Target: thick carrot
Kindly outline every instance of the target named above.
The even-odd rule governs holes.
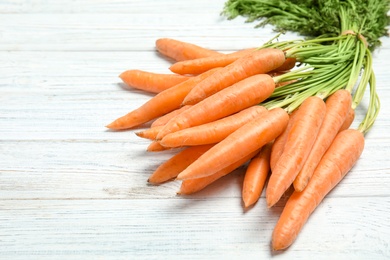
[[[148,179],[148,182],[154,184],[159,184],[170,180],[174,178],[182,171],[198,158],[205,152],[214,145],[204,145],[200,146],[189,147],[179,152],[166,161],[157,168]]]
[[[270,157],[272,142],[270,142],[262,147],[258,154],[251,159],[246,170],[244,178],[242,192],[242,196],[245,209],[257,202],[260,197],[266,181],[270,171]]]
[[[354,120],[355,116],[355,111],[351,106],[349,110],[349,111],[345,120],[340,128],[340,131],[348,129],[352,124]]]
[[[237,112],[254,105],[258,104],[270,96],[274,90],[275,84],[272,77],[266,74],[261,74],[249,77],[203,100],[169,121],[159,133],[157,137],[158,141],[166,135],[173,132],[187,128],[211,122]]]
[[[294,241],[311,214],[328,193],[339,183],[350,170],[359,158],[364,148],[364,137],[362,133],[357,130],[351,129],[342,131],[338,134],[321,160],[306,188],[301,192],[294,191],[288,200],[278,221],[273,232],[272,241],[272,246],[274,250],[281,250],[290,246]]]
[[[272,71],[273,72],[279,72],[286,71],[290,70],[295,67],[296,63],[296,58],[289,57],[287,58],[286,59],[283,64]]]
[[[156,73],[139,70],[127,70],[120,74],[119,76],[122,80],[127,85],[134,88],[153,93],[159,93],[165,90],[185,81],[190,77],[177,74],[166,74]]]
[[[165,125],[168,121],[182,112],[188,109],[192,105],[187,105],[176,109],[168,113],[157,118],[151,125],[151,127],[160,126],[161,126]]]
[[[243,110],[239,112],[234,114],[215,121],[200,125],[184,129],[167,135],[159,141],[164,146],[169,147],[173,147],[190,146],[208,144],[220,142],[230,134],[246,123],[263,113],[267,113],[267,109],[265,107],[256,105]]]
[[[285,56],[283,51],[278,49],[261,49],[253,52],[238,59],[232,63],[220,69],[211,76],[201,82],[194,87],[186,97],[183,102],[183,104],[194,104],[217,92],[253,75],[267,73],[281,66],[285,61]]]
[[[349,91],[341,89],[331,95],[326,101],[326,113],[316,139],[307,159],[299,173],[293,183],[295,191],[302,191],[306,186],[319,162],[337,134],[346,118],[352,103],[352,97]]]
[[[272,207],[281,197],[290,186],[301,169],[310,152],[322,123],[326,109],[325,102],[320,98],[316,96],[311,96],[304,101],[299,108],[295,116],[294,123],[291,128],[288,135],[283,152],[276,164],[268,181],[266,192],[266,198],[268,207]]]
[[[234,163],[231,164],[211,175],[204,177],[193,179],[189,179],[182,181],[180,189],[178,193],[176,194],[181,195],[189,195],[197,192],[203,189],[214,182],[232,172],[244,164],[259,152],[258,151],[257,149],[256,151],[251,153],[243,158]]]
[[[201,58],[182,61],[177,62],[170,66],[170,70],[175,73],[184,75],[187,74],[199,74],[216,67],[224,67],[235,61],[239,58],[244,56],[256,50],[256,48],[250,48],[226,54],[215,55],[207,57]]]
[[[166,56],[175,60],[175,61],[179,61],[199,58],[211,56],[220,54],[220,52],[204,48],[200,46],[187,42],[185,42],[169,38],[161,38],[155,41],[156,48],[160,53]]]
[[[216,71],[218,69],[215,69],[189,79],[188,80],[178,84],[173,87],[159,93],[138,108],[115,120],[105,127],[116,130],[125,129],[129,129],[140,125],[172,111],[176,109],[180,108],[181,104],[185,97],[194,86],[201,81]]]
[[[177,178],[183,180],[203,177],[208,176],[243,158],[253,152],[259,149],[264,145],[273,140],[284,130],[288,122],[288,116],[287,112],[280,108],[275,108],[249,122],[238,129],[223,140],[214,146],[178,175]]]
[[[150,139],[151,140],[155,140],[159,132],[163,127],[163,125],[159,126],[150,127],[150,128],[134,133],[138,136],[142,138]]]
[[[272,146],[270,158],[270,166],[271,170],[273,170],[283,151],[286,143],[289,132],[293,124],[294,120],[294,118],[298,109],[295,109],[289,116],[289,120],[288,124],[286,128],[282,133],[282,134],[277,137],[274,141]]]

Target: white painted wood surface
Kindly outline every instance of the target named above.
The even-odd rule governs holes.
[[[148,142],[135,136],[132,131],[112,132],[105,130],[104,125],[148,100],[150,95],[124,88],[117,76],[124,70],[136,68],[157,72],[168,72],[169,62],[154,51],[154,41],[161,37],[171,37],[225,52],[262,44],[274,35],[270,27],[255,29],[240,18],[229,22],[220,15],[224,1],[189,1],[81,0],[77,1],[21,0],[2,0],[0,4],[0,259],[225,259],[265,259],[273,257],[281,259],[390,259],[390,133],[390,92],[388,87],[390,66],[390,40],[383,38],[383,46],[374,53],[378,89],[382,102],[382,109],[375,125],[367,136],[366,148],[359,162],[339,185],[329,195],[312,216],[293,245],[286,252],[274,253],[270,251],[270,237],[283,205],[284,199],[273,209],[267,209],[263,197],[252,210],[244,211],[241,202],[242,169],[238,170],[200,193],[190,197],[176,197],[179,182],[167,183],[158,187],[147,185],[146,180],[157,166],[172,155],[172,151],[153,154],[144,152]],[[363,116],[358,110],[356,124]],[[284,38],[295,38],[295,34],[286,34]]]

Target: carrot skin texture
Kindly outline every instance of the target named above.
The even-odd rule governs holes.
[[[169,38],[161,38],[156,40],[155,44],[157,51],[166,56],[175,60],[176,61],[180,61],[199,58],[222,54],[218,52],[191,43]]]
[[[152,120],[156,118],[172,111],[176,109],[180,108],[181,104],[185,97],[189,92],[196,84],[212,74],[217,69],[210,71],[203,74],[193,77],[166,90],[159,93],[153,97],[145,103],[136,109],[130,112],[123,116],[118,118],[105,127],[116,130],[130,129]]]
[[[191,107],[191,105],[187,105],[176,109],[168,113],[157,118],[151,125],[151,127],[161,126],[165,125],[168,121],[190,107]]]
[[[213,95],[201,101],[168,122],[157,137],[158,140],[162,139],[165,135],[187,128],[211,122],[225,117],[249,107],[258,104],[270,96],[274,90],[275,84],[272,78],[266,74],[259,74],[247,78],[229,87],[224,89]]]
[[[214,94],[244,79],[257,74],[261,74],[269,72],[281,66],[285,61],[285,55],[283,51],[276,49],[261,49],[253,52],[238,59],[232,63],[222,68],[212,75],[198,84],[189,93],[184,100],[182,104],[194,104]]]
[[[202,146],[196,146],[187,148],[181,151],[173,156],[158,167],[152,174],[148,179],[148,182],[154,184],[160,184],[164,182],[168,181],[174,178],[183,170],[194,161],[198,158],[205,152],[213,146],[211,145],[206,145]]]
[[[267,206],[272,207],[281,197],[290,186],[298,174],[310,152],[323,120],[325,114],[326,108],[324,101],[320,98],[313,95],[305,100],[298,109],[294,122],[289,132],[283,152],[276,164],[269,179],[267,186],[266,193]]]
[[[129,70],[122,72],[119,76],[126,85],[133,88],[153,93],[159,93],[162,91],[172,87],[189,79],[189,77],[181,75],[175,74],[163,74],[150,72],[139,70]]]
[[[306,186],[323,155],[329,147],[337,134],[346,118],[352,103],[352,97],[349,91],[342,89],[332,94],[326,101],[326,112],[321,126],[313,146],[301,170],[294,180],[293,184],[296,191],[302,191]]]
[[[173,73],[185,75],[186,74],[199,74],[209,70],[213,68],[220,67],[224,67],[230,64],[235,61],[239,58],[256,50],[253,48],[249,48],[251,49],[246,49],[227,54],[214,55],[212,56],[182,61],[177,62],[170,66],[169,70],[170,69]]]
[[[173,148],[171,148],[162,146],[158,141],[153,141],[148,145],[147,150],[149,152],[158,152],[168,150]]]
[[[278,160],[283,152],[288,135],[294,121],[294,117],[296,114],[297,110],[294,110],[289,116],[289,120],[288,124],[286,128],[282,133],[282,134],[277,137],[274,141],[272,146],[270,158],[270,166],[271,170],[273,170]]]
[[[348,129],[352,124],[354,120],[355,116],[355,111],[351,106],[349,110],[349,111],[345,120],[340,128],[340,131]]]
[[[245,209],[252,205],[256,203],[260,197],[266,181],[270,171],[270,156],[272,145],[272,143],[267,143],[269,144],[264,145],[256,156],[251,159],[246,170],[243,183],[242,196]]]
[[[258,151],[255,151],[234,163],[231,164],[209,176],[199,178],[183,180],[179,191],[177,194],[180,195],[189,195],[197,192],[201,190],[223,177],[235,170],[245,163],[258,153]]]
[[[210,149],[197,160],[178,175],[177,179],[191,179],[209,176],[255,151],[276,138],[284,129],[287,125],[288,121],[288,115],[282,108],[276,108],[254,119],[241,127]]]
[[[348,173],[360,156],[364,148],[364,137],[362,133],[357,130],[351,129],[342,131],[338,134],[329,148],[321,160],[306,188],[301,192],[294,191],[288,200],[274,229],[272,237],[272,246],[274,250],[280,250],[285,249],[293,243],[304,225],[312,213],[325,197],[344,177]]]
[[[175,147],[188,146],[209,144],[213,143],[217,143],[221,141],[225,138],[230,134],[249,121],[267,111],[265,107],[256,105],[243,110],[239,112],[234,114],[215,121],[200,125],[188,128],[175,132],[168,134],[161,139],[160,142],[163,146],[170,147]]]

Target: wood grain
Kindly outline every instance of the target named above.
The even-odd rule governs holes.
[[[282,259],[390,259],[390,227],[388,219],[390,212],[390,162],[389,158],[390,144],[390,92],[388,87],[390,66],[390,40],[383,37],[383,46],[374,52],[374,66],[382,108],[376,123],[367,136],[366,146],[361,158],[349,174],[329,195],[310,219],[294,245],[285,252],[275,254],[269,249],[272,229],[281,211],[286,197],[273,209],[266,209],[264,194],[258,203],[248,211],[243,211],[241,192],[243,172],[241,168],[194,196],[182,197],[176,195],[180,183],[176,181],[157,186],[148,185],[146,180],[156,167],[174,154],[175,150],[158,153],[146,153],[148,141],[138,138],[133,131],[112,132],[105,129],[106,124],[144,103],[152,96],[127,87],[120,82],[118,75],[125,70],[134,68],[166,73],[172,61],[155,52],[154,43],[158,37],[172,37],[224,52],[260,45],[275,35],[271,27],[254,29],[254,24],[245,23],[241,18],[229,21],[220,16],[224,1],[201,1],[81,0],[77,1],[19,0],[5,0],[0,3],[0,259],[265,259],[273,257]],[[357,112],[355,127],[360,123],[368,101],[364,100]],[[288,32],[283,38],[294,39],[296,35]]]

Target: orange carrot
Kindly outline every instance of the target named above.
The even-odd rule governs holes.
[[[150,152],[155,152],[164,151],[169,149],[173,149],[171,148],[162,146],[158,141],[155,141],[151,142],[147,148],[147,151]]]
[[[260,148],[267,143],[275,139],[285,128],[288,122],[288,114],[282,108],[275,108],[249,122],[238,129],[223,140],[214,146],[178,175],[177,178],[183,180],[203,177],[211,175],[231,164],[241,159]]]
[[[211,56],[215,55],[219,55],[220,53],[216,51],[204,48],[200,46],[187,42],[185,42],[169,38],[161,38],[156,41],[156,49],[162,54],[177,61],[187,60]]]
[[[273,72],[278,71],[276,72],[286,71],[290,70],[295,67],[296,63],[296,58],[288,57],[282,65],[277,68],[273,70]]]
[[[342,131],[338,134],[321,160],[306,188],[301,192],[294,191],[288,200],[278,221],[273,232],[272,241],[272,246],[274,250],[281,250],[290,246],[294,241],[304,225],[312,213],[325,197],[344,177],[348,173],[360,156],[364,148],[364,137],[362,133],[357,130],[351,129]]]
[[[273,170],[283,151],[286,143],[289,132],[293,124],[295,115],[296,115],[297,110],[296,108],[289,116],[289,120],[288,124],[286,128],[281,135],[280,135],[274,140],[271,151],[270,160],[270,166],[271,170]]]
[[[138,136],[142,138],[150,139],[151,140],[155,140],[158,133],[163,127],[163,125],[159,126],[157,126],[151,127],[145,130],[144,130],[134,133]]]
[[[139,70],[127,70],[120,74],[119,76],[122,80],[127,85],[134,88],[153,93],[159,93],[165,90],[185,81],[190,77],[176,74],[163,74],[150,72]]]
[[[244,164],[253,157],[257,152],[258,154],[258,150],[255,150],[257,151],[251,153],[243,158],[234,163],[231,164],[211,175],[204,177],[193,179],[189,179],[182,181],[180,189],[178,193],[178,195],[189,195],[197,192],[203,189],[214,182],[232,172]]]
[[[267,184],[266,197],[268,207],[272,207],[281,197],[290,186],[301,169],[310,152],[322,123],[326,109],[325,102],[320,98],[316,96],[311,96],[304,101],[299,108],[295,116],[294,123],[291,128],[288,135],[283,152],[276,164]]]
[[[345,120],[340,128],[340,131],[348,129],[352,124],[354,120],[355,116],[355,111],[351,106],[349,110],[349,111]]]
[[[159,93],[148,101],[138,108],[119,118],[114,121],[105,127],[116,130],[125,129],[129,129],[140,125],[172,111],[176,109],[180,108],[182,102],[185,97],[194,86],[217,70],[215,69],[195,77],[193,77],[184,82],[178,84],[173,87]]]
[[[342,89],[332,94],[326,101],[326,113],[316,139],[307,159],[299,173],[293,183],[295,191],[302,191],[306,186],[319,162],[337,134],[346,118],[352,103],[352,97],[349,91]]]
[[[170,70],[175,73],[184,75],[185,74],[199,74],[216,67],[224,67],[235,61],[239,58],[244,56],[256,50],[256,48],[250,48],[226,54],[214,55],[212,56],[195,59],[188,60],[177,62],[170,66]]]
[[[196,146],[187,148],[179,152],[159,166],[148,179],[148,182],[154,184],[159,184],[165,182],[174,178],[182,171],[198,158],[205,152],[214,145],[205,145],[203,146]]]
[[[166,135],[173,132],[187,128],[211,122],[237,112],[254,105],[258,104],[270,96],[274,89],[275,84],[272,77],[266,74],[259,74],[245,79],[201,101],[168,122],[160,132],[157,137],[158,141]]]
[[[192,106],[190,105],[185,105],[187,106],[183,106],[172,111],[167,113],[167,114],[161,116],[154,121],[153,122],[151,125],[151,127],[159,126],[163,126],[164,125],[171,119],[190,107]]]
[[[260,197],[266,181],[270,171],[270,155],[272,144],[272,142],[263,146],[257,155],[252,158],[247,167],[243,183],[242,196],[245,208],[247,208],[257,202]]]
[[[195,86],[186,97],[183,102],[183,104],[194,104],[205,98],[246,78],[258,74],[266,73],[275,69],[282,65],[285,61],[285,56],[283,51],[278,49],[261,49],[253,52],[238,59],[232,63],[220,69],[212,75]]]
[[[237,113],[223,118],[215,121],[181,130],[173,133],[168,134],[161,139],[160,142],[163,146],[170,147],[176,147],[187,146],[200,145],[220,142],[230,134],[246,123],[263,113],[267,112],[267,109],[265,107],[256,105],[243,110]]]

